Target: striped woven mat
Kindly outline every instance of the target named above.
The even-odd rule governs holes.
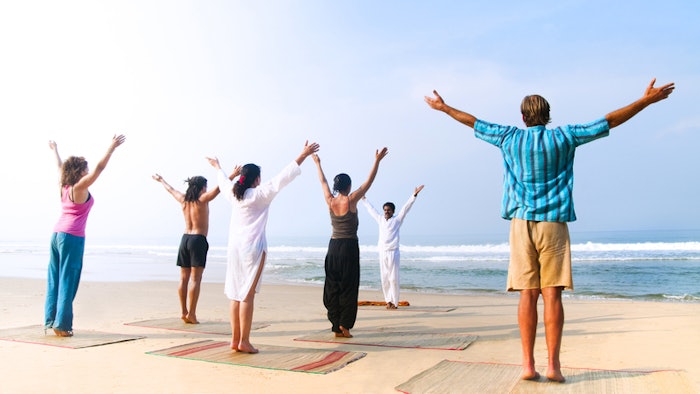
[[[322,374],[326,374],[342,368],[348,364],[364,357],[367,353],[301,348],[276,346],[268,345],[256,345],[260,353],[253,354],[234,352],[230,349],[229,342],[206,340],[155,351],[147,352],[147,354],[166,356],[194,360],[260,368]]]

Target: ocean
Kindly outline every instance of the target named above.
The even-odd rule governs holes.
[[[565,297],[589,299],[617,299],[674,302],[700,302],[700,230],[677,231],[619,231],[571,233],[574,286],[574,292],[564,292]],[[401,278],[402,298],[409,292],[452,294],[504,294],[509,252],[506,234],[493,235],[401,237]],[[175,263],[179,239],[152,241],[104,241],[87,239],[82,281],[177,281],[179,273]],[[328,237],[276,237],[268,235],[268,258],[263,277],[263,283],[322,286],[324,279],[323,264],[328,241]],[[0,276],[45,279],[48,259],[48,238],[44,241],[18,242],[0,242]],[[380,290],[377,246],[367,237],[361,238],[361,288]],[[223,283],[226,260],[225,240],[210,240],[210,249],[203,281],[213,283]]]

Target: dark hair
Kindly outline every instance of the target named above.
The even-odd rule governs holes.
[[[395,212],[395,204],[391,202],[387,202],[383,205],[383,209],[384,208],[388,206],[391,210]]]
[[[551,122],[550,113],[550,106],[546,99],[538,95],[529,95],[524,98],[521,104],[521,112],[525,123],[528,127],[540,125],[545,125]]]
[[[240,176],[237,182],[234,183],[233,189],[233,193],[237,200],[242,200],[245,192],[248,188],[250,188],[255,181],[260,175],[260,167],[254,164],[250,163],[244,165],[241,169]]]
[[[333,192],[347,192],[351,185],[351,179],[348,174],[343,173],[337,174],[334,179]]]
[[[61,169],[61,186],[74,185],[83,177],[83,172],[88,168],[88,164],[84,157],[71,156],[63,162]]]
[[[184,181],[189,184],[184,198],[185,202],[193,202],[198,201],[200,195],[202,191],[207,185],[207,179],[201,176],[196,176],[188,178]]]

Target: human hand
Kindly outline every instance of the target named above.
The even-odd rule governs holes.
[[[110,146],[110,150],[112,151],[125,142],[126,137],[125,136],[120,134],[121,135],[114,135]]]
[[[375,160],[377,161],[381,161],[388,153],[388,149],[389,148],[385,147],[380,150],[377,150],[375,154]]]
[[[313,160],[316,164],[320,165],[320,158],[317,154],[313,153],[315,154],[312,154],[312,158]]]
[[[424,188],[424,185],[419,185],[421,186],[416,187],[414,191],[414,196],[417,196],[422,189]]]
[[[152,174],[152,179],[153,179],[158,182],[161,182],[163,180],[162,176],[158,174],[154,174],[153,176]]]
[[[49,139],[48,144],[50,148],[50,149],[56,151],[57,149],[57,143],[54,141]]]
[[[314,142],[314,143],[309,144],[307,140],[302,151],[302,156],[307,157],[310,155],[315,154],[320,149],[320,145],[319,144]]]
[[[424,99],[427,104],[433,109],[442,111],[445,107],[445,103],[443,99],[438,93],[436,90],[432,90],[435,97],[424,96]]]
[[[206,157],[206,159],[212,167],[216,168],[217,169],[221,169],[220,162],[219,164],[219,159],[215,157],[214,158]]]
[[[648,99],[650,103],[654,103],[667,98],[671,94],[675,88],[675,86],[673,82],[662,86],[657,88],[654,85],[656,81],[656,78],[653,78],[650,83],[645,90],[644,97]]]
[[[240,175],[242,168],[243,167],[239,165],[235,165],[233,170],[232,171],[230,178],[230,179],[234,178],[239,175]]]

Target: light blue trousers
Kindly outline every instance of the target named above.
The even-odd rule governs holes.
[[[85,242],[85,238],[61,232],[52,234],[51,241],[50,259],[48,269],[48,279],[45,308],[45,329],[53,328],[64,331],[72,331],[73,315],[73,301],[77,293],[82,269]]]

